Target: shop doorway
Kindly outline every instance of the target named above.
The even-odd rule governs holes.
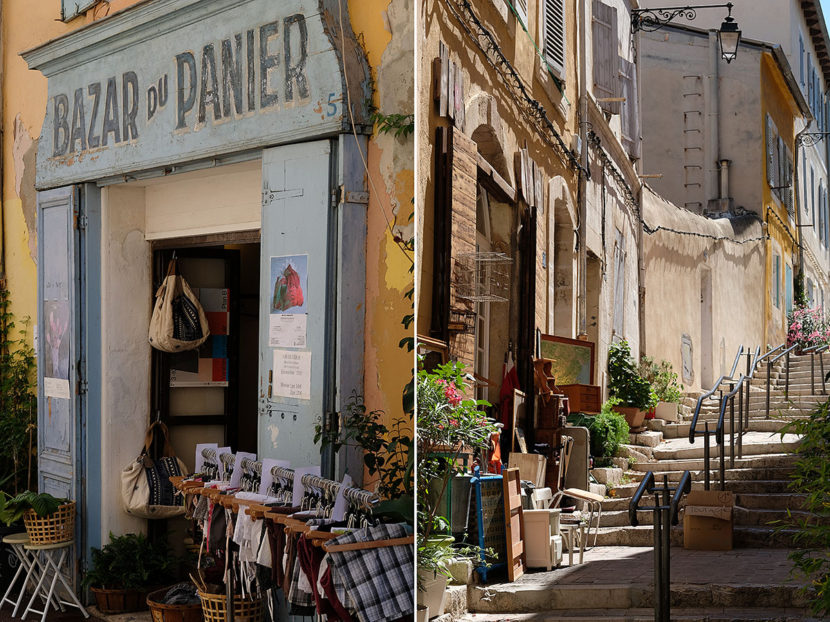
[[[256,453],[257,447],[257,375],[259,322],[259,290],[260,243],[248,241],[218,245],[184,240],[166,240],[163,248],[155,247],[153,257],[153,285],[156,289],[161,283],[171,261],[175,260],[176,269],[187,281],[199,299],[208,317],[211,335],[199,349],[171,355],[154,349],[152,364],[152,396],[153,414],[168,425],[174,450],[191,469],[197,443],[212,442],[238,450]]]

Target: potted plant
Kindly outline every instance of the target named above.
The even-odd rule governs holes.
[[[8,526],[18,523],[22,519],[32,544],[54,544],[74,539],[75,511],[75,502],[57,498],[47,493],[38,493],[31,491],[26,491],[13,497],[5,493],[0,493],[0,520]]]
[[[91,564],[84,577],[82,585],[89,588],[95,596],[98,609],[104,613],[116,613],[146,609],[146,599],[149,592],[162,585],[170,583],[173,577],[176,560],[170,553],[166,542],[152,543],[142,534],[130,534],[115,536],[110,532],[110,542],[100,549],[92,548],[91,553]]]
[[[678,406],[682,396],[683,386],[678,383],[678,376],[673,370],[672,364],[664,359],[658,365],[652,357],[642,356],[640,364],[640,375],[650,382],[655,392],[658,402],[654,409],[654,417],[669,421],[678,421]]]
[[[499,430],[481,409],[489,405],[486,401],[467,399],[464,367],[458,362],[449,362],[430,371],[422,369],[418,371],[417,438],[417,476],[418,498],[417,512],[418,586],[418,604],[429,608],[429,616],[442,615],[444,590],[450,574],[447,564],[450,560],[465,557],[471,558],[479,553],[478,548],[453,546],[454,539],[448,533],[450,525],[448,517],[439,515],[450,481],[465,470],[460,459],[463,454],[487,451],[490,437]]]
[[[608,384],[609,396],[620,399],[620,404],[614,408],[623,415],[631,428],[636,429],[642,426],[646,412],[654,407],[657,402],[656,394],[648,381],[639,374],[636,364],[632,358],[629,343],[625,340],[612,344],[609,348],[607,368],[609,376]]]

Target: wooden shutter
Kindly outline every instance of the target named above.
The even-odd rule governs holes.
[[[620,75],[622,87],[622,96],[626,99],[622,104],[621,118],[622,142],[630,157],[639,158],[640,154],[638,96],[637,91],[636,66],[624,58],[620,57]]]
[[[516,12],[520,20],[526,29],[528,22],[528,0],[516,0],[514,6]]]
[[[777,143],[775,126],[769,114],[767,114],[766,119],[765,141],[766,151],[766,167],[767,183],[771,189],[777,186],[778,165],[777,164]]]
[[[783,170],[783,177],[781,183],[783,187],[780,191],[780,196],[787,210],[788,214],[791,219],[795,218],[795,210],[793,195],[793,162],[792,155],[789,149],[782,142],[783,149],[781,156],[784,163]]]
[[[615,8],[605,4],[599,0],[594,0],[593,5],[592,33],[594,96],[599,100],[620,97],[619,61],[618,56],[618,29],[617,12]],[[600,108],[612,114],[619,114],[621,109],[620,102],[599,101]]]
[[[562,80],[566,78],[565,59],[565,17],[564,0],[543,0],[543,56],[550,69]]]

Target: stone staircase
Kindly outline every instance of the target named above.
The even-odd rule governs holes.
[[[729,410],[726,414],[725,488],[736,493],[733,552],[687,551],[682,548],[682,526],[672,529],[672,619],[709,621],[734,620],[809,620],[800,583],[789,577],[788,551],[794,547],[793,531],[771,524],[791,516],[815,520],[804,508],[805,496],[793,493],[788,487],[799,439],[793,434],[780,435],[781,429],[791,420],[804,417],[823,400],[820,367],[816,358],[816,394],[812,394],[810,356],[790,358],[789,390],[785,394],[784,358],[772,367],[769,416],[766,405],[766,365],[757,370],[750,392],[749,425],[744,430],[742,456],[731,459],[729,448]],[[687,438],[697,396],[689,396],[681,406],[676,423],[653,419],[646,434],[632,435],[629,451],[632,458],[622,483],[609,486],[596,539],[600,559],[550,573],[531,573],[515,584],[470,587],[468,615],[462,620],[581,620],[653,620],[653,577],[645,572],[632,578],[629,565],[621,564],[622,574],[610,577],[601,565],[608,559],[637,558],[648,564],[653,544],[652,512],[639,512],[639,527],[629,526],[628,505],[645,472],[652,471],[657,481],[678,481],[686,469],[692,473],[693,489],[703,489],[705,476],[703,440],[699,437],[693,445]],[[712,490],[719,488],[719,448],[712,438],[710,472]],[[707,420],[713,430],[717,422],[717,401],[710,401],[700,410],[699,430]],[[759,568],[777,567],[778,575],[764,575]],[[684,579],[678,577],[691,567],[698,569]]]

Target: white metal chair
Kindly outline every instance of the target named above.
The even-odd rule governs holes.
[[[64,605],[78,608],[85,618],[90,618],[89,614],[77,598],[71,586],[67,582],[61,571],[74,542],[69,541],[60,543],[39,545],[25,544],[23,549],[32,554],[32,565],[40,575],[36,586],[22,617],[23,621],[29,613],[41,614],[41,622],[45,622],[50,604],[61,611],[65,610]],[[33,607],[36,598],[46,587],[45,582],[51,579],[42,611]],[[59,581],[70,599],[70,601],[63,600],[56,588]]]
[[[16,616],[26,593],[26,588],[30,583],[39,581],[40,575],[38,568],[34,561],[34,555],[24,548],[31,543],[26,532],[7,535],[3,539],[3,543],[10,546],[18,560],[18,567],[6,591],[0,601],[0,610],[6,602],[13,606],[12,617]],[[16,600],[12,598],[11,593],[20,577],[22,580]],[[41,590],[40,595],[41,601],[46,602],[45,594]]]

